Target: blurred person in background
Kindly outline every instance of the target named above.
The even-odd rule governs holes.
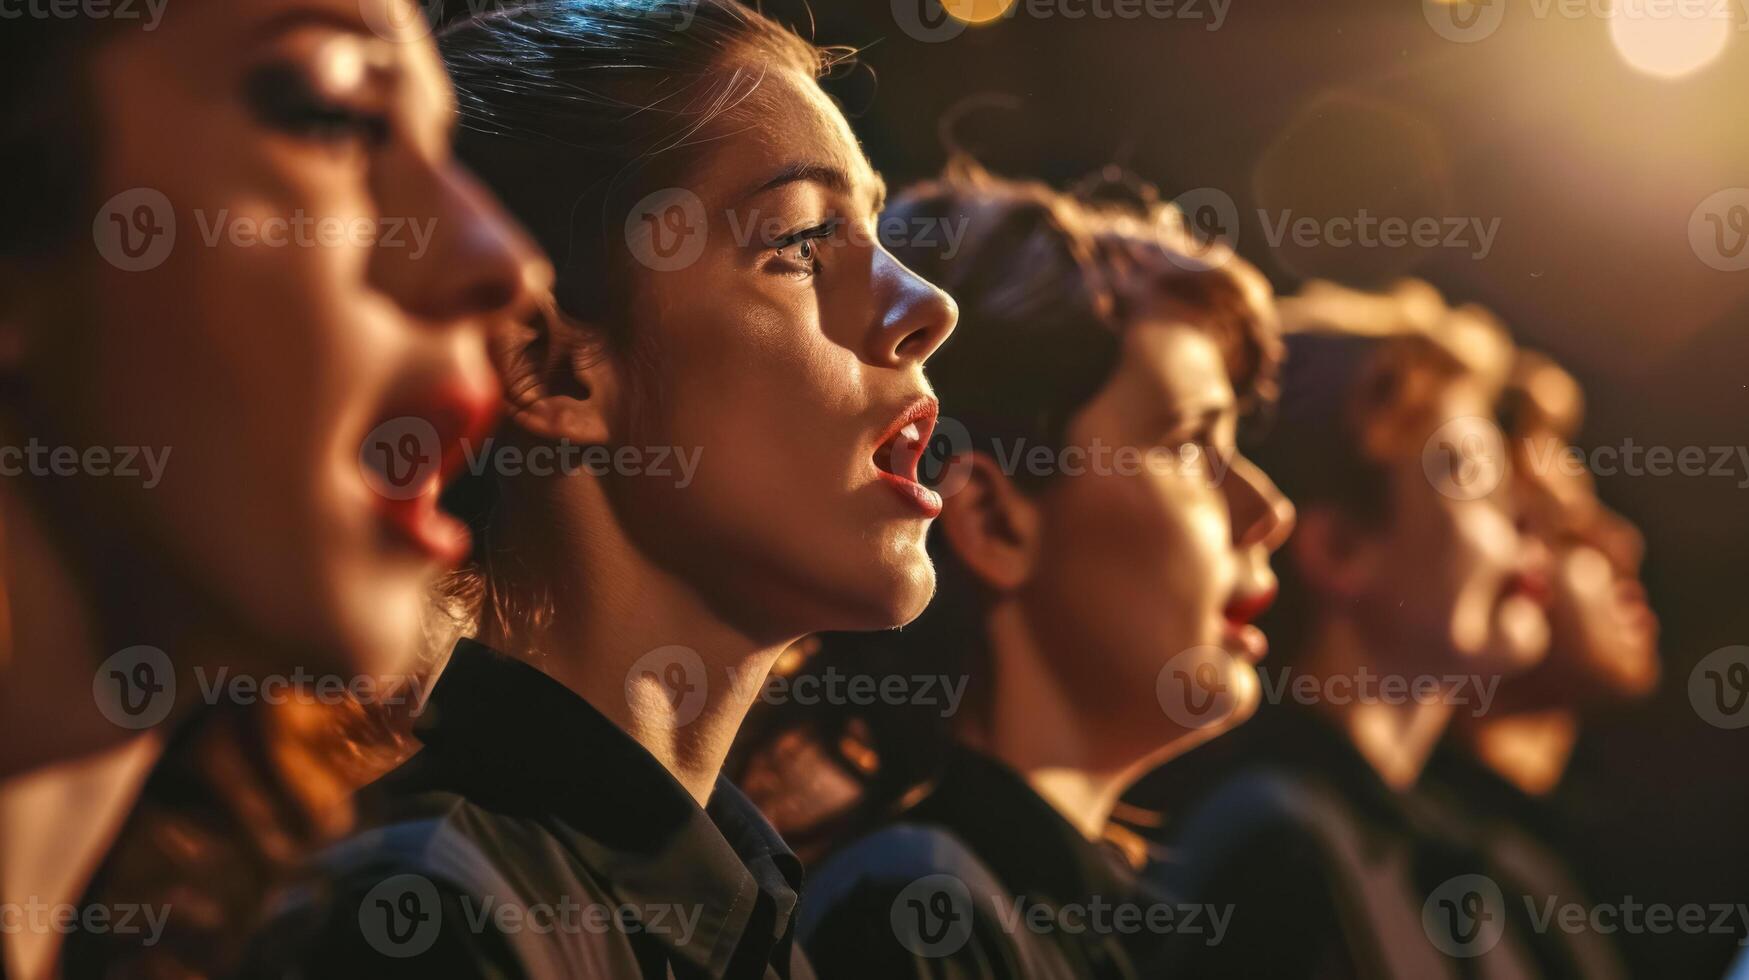
[[[1136,895],[1132,864],[1103,840],[1108,817],[1125,784],[1164,758],[1241,720],[1255,707],[1264,636],[1248,622],[1275,594],[1269,556],[1293,525],[1293,507],[1235,446],[1241,420],[1271,396],[1280,352],[1271,290],[1256,270],[1221,246],[1197,243],[1174,208],[1114,174],[1074,195],[993,175],[961,160],[943,177],[906,190],[886,212],[892,227],[913,230],[894,249],[961,303],[961,327],[931,369],[944,402],[943,513],[929,541],[943,588],[919,623],[896,633],[828,637],[788,684],[796,692],[838,673],[878,683],[935,675],[932,696],[771,704],[745,748],[740,774],[751,794],[816,853],[801,935],[821,977],[1140,977],[1121,923],[1149,912],[1154,897]],[[1162,702],[1158,679],[1169,666],[1209,680],[1221,722],[1213,725]],[[964,241],[951,251],[928,228],[957,228]],[[1049,917],[1058,927],[1033,932],[1013,915]],[[958,688],[964,703],[944,703],[939,692]]]
[[[1533,667],[1548,652],[1547,554],[1538,539],[1522,533],[1493,418],[1512,348],[1503,329],[1479,307],[1452,308],[1426,283],[1406,281],[1384,293],[1363,293],[1319,281],[1281,304],[1288,353],[1275,418],[1252,452],[1299,507],[1299,525],[1283,550],[1281,602],[1263,625],[1276,640],[1277,658],[1264,669],[1265,704],[1256,720],[1228,738],[1198,749],[1147,777],[1128,796],[1136,811],[1157,816],[1139,827],[1158,847],[1150,879],[1175,897],[1232,913],[1224,938],[1178,934],[1165,937],[1154,966],[1163,976],[1416,977],[1511,974],[1533,960],[1512,937],[1473,962],[1439,944],[1440,885],[1483,866],[1480,858],[1455,842],[1454,818],[1415,792],[1429,758],[1459,712],[1486,709],[1501,679]]]
[[[915,472],[937,410],[922,367],[955,326],[954,302],[896,260],[874,234],[886,190],[819,81],[843,53],[818,47],[734,0],[556,0],[458,21],[440,39],[465,110],[461,154],[526,222],[559,268],[553,307],[494,347],[512,407],[465,508],[478,528],[476,559],[444,585],[445,605],[461,632],[411,733],[420,751],[368,791],[381,804],[368,829],[331,851],[321,880],[260,938],[253,973],[283,975],[785,978],[812,976],[792,938],[802,873],[794,854],[720,771],[731,742],[776,657],[812,631],[894,628],[920,613],[936,584],[923,539],[941,503]],[[529,910],[525,927],[481,909]]]
[[[1592,478],[1572,444],[1583,417],[1583,395],[1573,376],[1541,354],[1520,352],[1500,407],[1512,487],[1526,532],[1540,539],[1551,554],[1550,596],[1551,642],[1549,655],[1532,670],[1503,684],[1497,701],[1486,715],[1460,714],[1449,737],[1429,765],[1425,789],[1468,816],[1469,831],[1509,903],[1525,899],[1591,907],[1565,848],[1564,814],[1585,803],[1571,798],[1551,799],[1562,784],[1586,715],[1642,699],[1659,678],[1658,625],[1638,576],[1645,543],[1632,523],[1599,501]],[[1541,975],[1553,977],[1620,977],[1626,972],[1609,937],[1593,929],[1569,930],[1547,929],[1535,947]]]
[[[344,779],[276,746],[305,722],[297,704],[274,708],[229,695],[223,677],[396,675],[414,659],[430,586],[467,549],[466,530],[437,511],[438,489],[460,461],[459,444],[494,419],[499,389],[485,350],[488,325],[524,316],[551,276],[538,252],[450,156],[451,94],[433,46],[416,35],[391,41],[372,27],[407,18],[401,0],[195,0],[166,9],[161,22],[14,13],[0,34],[0,443],[56,453],[44,467],[24,461],[0,483],[8,631],[0,657],[0,899],[8,912],[0,943],[0,973],[17,978],[213,972],[279,871],[344,821]],[[314,247],[276,247],[232,229],[306,217],[376,230]],[[153,964],[111,962],[104,945],[130,908],[128,946],[151,936]],[[392,461],[370,451],[374,440],[419,431],[424,459]],[[418,256],[404,233],[397,248],[379,221],[417,222],[432,233]],[[139,834],[125,866],[98,864],[125,824]],[[209,244],[199,229],[216,221],[222,230]]]

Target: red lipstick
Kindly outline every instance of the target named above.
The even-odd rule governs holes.
[[[1278,591],[1272,587],[1265,591],[1248,596],[1235,596],[1222,611],[1228,627],[1224,630],[1224,639],[1227,647],[1255,664],[1264,658],[1268,651],[1268,642],[1264,632],[1250,623],[1275,601]]]
[[[384,526],[398,538],[449,568],[467,557],[471,542],[468,527],[438,507],[441,490],[466,464],[469,447],[479,444],[497,422],[501,402],[496,388],[474,389],[457,382],[409,400],[372,431],[361,450],[368,482],[376,492],[377,509]]]
[[[918,469],[936,423],[939,404],[932,398],[925,397],[914,402],[899,414],[883,433],[873,453],[873,460],[878,476],[928,519],[940,515],[942,505],[940,495],[920,482]]]

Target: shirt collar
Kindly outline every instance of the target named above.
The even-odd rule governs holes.
[[[461,639],[413,729],[431,756],[419,768],[440,770],[467,797],[513,813],[552,815],[547,825],[584,864],[600,874],[622,904],[678,906],[677,912],[699,915],[697,926],[683,944],[677,931],[652,934],[682,958],[718,977],[735,961],[789,954],[787,939],[801,881],[801,864],[755,807],[721,776],[704,810],[652,754],[580,696],[532,666],[470,639]]]
[[[964,841],[1007,888],[1017,895],[1060,903],[1075,902],[1098,896],[1117,901],[1130,894],[1136,883],[1106,844],[1090,841],[1016,772],[992,758],[963,747],[953,748],[938,780],[930,792],[905,815],[905,819],[942,825]]]

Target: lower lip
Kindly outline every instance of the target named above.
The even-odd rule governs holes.
[[[1223,631],[1223,644],[1227,649],[1240,655],[1252,663],[1256,663],[1265,658],[1268,652],[1268,641],[1263,631],[1254,625],[1233,623],[1228,621]]]
[[[471,546],[471,536],[465,524],[443,511],[438,504],[440,485],[434,477],[426,490],[417,496],[406,499],[379,498],[378,511],[385,526],[397,537],[431,559],[449,567],[457,564],[467,557]]]
[[[878,471],[879,477],[907,502],[916,508],[921,515],[931,520],[940,515],[943,506],[942,499],[938,493],[912,480],[884,471]]]

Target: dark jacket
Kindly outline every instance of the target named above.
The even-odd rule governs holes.
[[[417,976],[799,980],[813,976],[791,942],[802,868],[750,802],[723,779],[703,810],[652,755],[577,695],[531,666],[464,639],[435,686],[414,730],[424,749],[370,790],[382,811],[371,827],[327,854],[313,883],[289,897],[274,925],[257,942],[248,975],[315,978]]]
[[[1167,764],[1132,790],[1127,802],[1160,815],[1156,826],[1136,828],[1153,839],[1158,858],[1145,876],[1185,900],[1231,910],[1230,927],[1219,944],[1187,943],[1170,936],[1147,962],[1149,976],[1325,978],[1496,978],[1539,976],[1534,934],[1519,902],[1490,878],[1486,857],[1475,847],[1465,814],[1422,792],[1397,792],[1384,783],[1344,736],[1305,709],[1276,705],[1239,730]]]
[[[900,980],[909,977],[1123,980],[1136,976],[1126,945],[1130,929],[1145,929],[1152,899],[1137,895],[1134,877],[1109,848],[1089,841],[1015,773],[991,759],[963,749],[952,752],[931,791],[893,822],[846,845],[813,869],[799,934],[822,980],[845,978]]]

